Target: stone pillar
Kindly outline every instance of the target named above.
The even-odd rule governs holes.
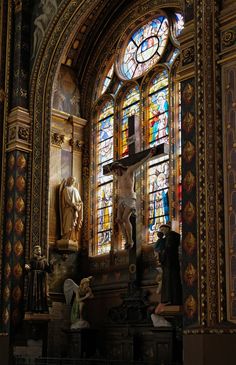
[[[3,160],[6,135],[6,118],[8,107],[8,102],[7,98],[9,91],[9,58],[10,50],[7,45],[9,37],[9,33],[11,32],[11,16],[12,18],[11,6],[9,6],[8,1],[1,1],[0,6],[0,122],[1,120],[0,127],[0,179],[1,183],[0,196],[1,207],[2,207],[5,183],[5,169],[3,165]],[[3,296],[3,290],[7,287],[5,281],[5,277],[3,274],[0,283],[0,302],[2,303],[0,307],[0,333],[7,334],[9,329],[8,322],[9,317],[7,301],[4,301]],[[1,230],[0,231],[0,271],[2,274],[5,267],[5,256],[3,248],[3,217],[0,217]],[[6,341],[5,335],[0,335],[0,346]],[[9,290],[6,288],[7,300],[9,296]]]
[[[234,345],[236,337],[236,333],[234,325],[226,321],[226,294],[225,247],[227,243],[224,238],[224,213],[222,208],[224,204],[223,178],[222,133],[221,75],[219,66],[220,60],[220,21],[219,3],[213,0],[195,0],[194,4],[195,50],[195,90],[196,120],[195,124],[196,158],[196,206],[195,206],[197,237],[192,238],[185,242],[183,231],[183,248],[189,247],[190,251],[185,253],[183,266],[190,269],[182,274],[185,281],[185,293],[194,287],[194,292],[197,297],[193,296],[188,303],[185,296],[184,308],[185,312],[184,333],[184,365],[213,365],[223,364],[225,357],[230,365],[235,357]],[[185,320],[189,310],[193,311],[192,321]],[[193,262],[191,267],[187,262],[192,255]],[[186,219],[183,206],[183,221]],[[191,254],[191,247],[195,248]],[[198,275],[198,280],[193,278]],[[194,259],[197,265],[194,267]]]
[[[3,160],[4,164],[3,168],[4,174],[2,177],[2,190],[4,198],[2,201],[4,213],[3,222],[3,256],[2,261],[3,265],[2,290],[2,325],[3,331],[11,334],[11,339],[14,333],[16,328],[23,318],[24,308],[24,268],[25,254],[28,254],[28,227],[29,223],[27,218],[28,206],[28,177],[31,136],[29,112],[26,108],[27,104],[27,93],[29,54],[29,26],[28,21],[29,1],[18,1],[8,1],[8,18],[3,18],[8,20],[8,27],[9,33],[6,32],[7,38],[6,57],[7,55],[6,68],[7,71],[5,85],[6,87],[5,92],[6,96],[3,121],[5,132],[3,143],[5,156]],[[9,64],[9,55],[12,50],[14,54],[12,64]],[[14,21],[14,33],[12,33],[13,25]]]

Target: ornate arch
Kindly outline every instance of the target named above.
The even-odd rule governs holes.
[[[86,0],[79,6],[77,1],[70,1],[66,0],[61,5],[55,18],[51,24],[43,41],[34,64],[31,76],[30,89],[30,114],[32,119],[33,129],[32,172],[31,199],[31,229],[30,236],[32,246],[42,240],[42,245],[46,247],[48,214],[48,196],[49,174],[50,127],[52,85],[61,57],[78,28],[82,26],[86,18],[99,6],[99,2],[94,2]],[[105,3],[101,0],[100,3]]]
[[[108,2],[104,0],[97,1],[85,0],[80,4],[76,1],[65,0],[61,2],[58,12],[48,28],[34,63],[31,75],[30,88],[31,91],[29,104],[30,114],[32,121],[33,136],[32,151],[32,173],[31,196],[31,210],[30,217],[31,221],[30,240],[32,245],[42,241],[42,245],[46,246],[48,217],[48,197],[49,175],[50,128],[51,104],[52,85],[64,50],[69,50],[69,46],[74,38],[76,33],[81,28],[88,17],[92,19],[95,15],[97,10],[107,6]],[[82,110],[90,110],[92,90],[93,85],[89,81],[94,74],[94,70],[98,70],[101,64],[102,54],[97,52],[94,57],[90,59],[90,64],[83,80],[86,86],[82,91],[81,99],[84,106]],[[160,1],[154,0],[143,1],[142,6],[138,10],[145,13],[156,7],[171,7],[175,8],[180,6],[180,1],[171,3],[165,0]],[[137,8],[134,12],[135,3],[129,9],[126,16],[122,18],[122,24],[123,30],[138,15]],[[119,29],[120,20],[118,20],[110,30],[109,41],[110,45],[115,45],[121,30]],[[102,49],[104,42],[99,49]],[[91,115],[85,115],[87,118]]]

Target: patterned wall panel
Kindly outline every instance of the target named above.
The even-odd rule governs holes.
[[[30,14],[30,0],[25,0],[23,1],[15,1],[14,8],[14,20],[15,24],[14,31],[14,52],[12,66],[12,71],[13,81],[14,87],[12,92],[11,107],[12,108],[19,106],[27,108],[28,106],[28,81],[30,52],[30,26],[29,22]]]
[[[225,154],[224,158],[225,164],[225,195],[226,237],[226,242],[227,262],[229,275],[228,276],[228,312],[229,318],[227,319],[236,321],[236,66],[234,65],[225,67],[224,74],[224,81],[223,92],[225,96],[224,99],[224,139],[225,143],[224,150]]]
[[[194,78],[181,82],[181,102],[182,110],[181,114],[182,126],[182,175],[183,197],[183,204],[182,217],[183,225],[182,248],[183,246],[182,255],[183,294],[184,316],[184,325],[187,326],[196,322],[197,320],[197,277],[198,273],[197,260],[197,210],[196,187],[196,125],[195,102],[195,93]]]
[[[4,269],[3,276],[3,287],[2,296],[3,310],[2,314],[3,328],[4,332],[9,332],[11,321],[13,326],[18,324],[22,318],[24,307],[24,257],[25,235],[26,221],[25,217],[26,203],[27,160],[27,154],[20,151],[14,151],[7,154],[7,177],[6,199],[4,231],[4,245],[3,249],[4,253],[4,258],[3,265]]]
[[[8,71],[9,65],[8,61],[9,51],[7,47],[7,27],[9,27],[8,22],[11,16],[11,10],[8,4],[8,1],[4,0],[0,2],[0,162],[1,166],[0,171],[0,179],[1,183],[4,184],[4,175],[4,170],[2,170],[3,156],[3,150],[5,135],[4,137],[5,126],[4,115],[6,111],[8,106],[7,99],[7,92],[10,78],[6,80],[6,74]],[[1,229],[0,250],[0,273],[1,271],[0,280],[0,302],[3,297],[7,298],[9,292],[8,287],[4,286],[3,279],[4,275],[2,273],[6,268],[3,258],[5,254],[2,246],[3,242],[2,235],[2,231]],[[3,307],[2,303],[1,301],[0,308],[0,332],[3,332],[5,327],[4,323],[8,316],[8,312],[7,307]],[[2,193],[4,185],[2,185],[1,191],[0,202],[0,207],[2,207],[3,198]]]

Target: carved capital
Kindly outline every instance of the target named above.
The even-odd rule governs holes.
[[[84,142],[82,141],[80,141],[76,139],[71,139],[70,138],[69,143],[75,151],[82,152],[84,146]]]
[[[30,150],[31,140],[31,130],[29,113],[27,110],[20,107],[18,107],[13,109],[9,115],[8,120],[8,144],[7,149],[10,150],[17,148],[23,149],[26,150]]]
[[[65,135],[60,134],[55,132],[56,133],[52,133],[51,136],[51,142],[52,144],[57,146],[60,147],[61,147],[65,140]]]

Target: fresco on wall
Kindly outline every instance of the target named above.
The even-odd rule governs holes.
[[[39,0],[35,8],[35,18],[33,21],[33,25],[34,29],[32,43],[32,57],[33,59],[36,55],[38,50],[44,36],[47,28],[49,24],[52,20],[58,9],[58,4],[62,1],[60,0]]]
[[[80,98],[79,89],[78,89],[74,72],[66,66],[62,66],[59,71],[58,76],[54,83],[53,88],[53,102],[52,104],[53,108],[67,113],[76,116],[80,116],[80,106],[79,108]]]

